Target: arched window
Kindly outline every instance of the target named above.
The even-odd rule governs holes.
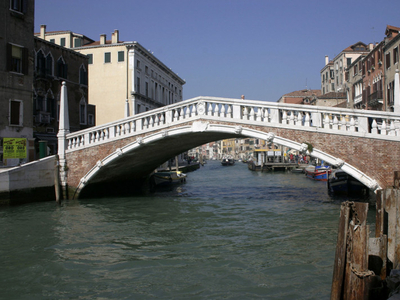
[[[79,83],[83,85],[88,85],[88,75],[86,69],[84,65],[81,65],[79,72]]]
[[[46,74],[47,76],[51,76],[52,78],[53,74],[53,58],[50,52],[46,57],[46,67],[45,65],[46,70]]]
[[[37,76],[41,77],[45,76],[46,72],[46,67],[45,69],[46,64],[45,57],[43,52],[41,49],[37,52],[36,57],[36,70],[35,68],[36,74]]]
[[[60,57],[57,62],[57,76],[62,78],[67,79],[67,65],[65,63],[64,59],[61,57]]]

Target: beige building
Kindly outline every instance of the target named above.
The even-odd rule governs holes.
[[[361,55],[366,55],[373,48],[373,44],[367,45],[361,42],[359,42],[350,46],[343,50],[330,62],[328,56],[325,56],[325,65],[320,72],[321,76],[321,93],[326,94],[332,92],[345,92],[346,87],[345,84],[346,83],[345,78],[346,69]]]
[[[385,40],[386,43],[383,49],[384,53],[383,61],[385,73],[385,88],[384,92],[386,97],[385,110],[388,111],[395,111],[395,105],[400,108],[400,103],[395,103],[395,90],[400,88],[400,86],[395,86],[395,76],[396,72],[400,69],[399,63],[400,33],[400,28],[392,26],[387,26],[386,33],[387,36]]]
[[[68,31],[60,31],[46,32],[46,28],[43,24],[39,35],[44,39],[73,49],[89,57],[89,78],[88,82],[89,92],[89,103],[96,106],[96,124],[99,125],[121,119],[127,116],[143,112],[166,105],[182,101],[183,97],[183,86],[186,82],[159,60],[149,51],[137,42],[123,42],[119,40],[119,31],[115,30],[112,34],[111,40],[107,40],[106,35],[102,34],[99,41],[95,41],[85,36]]]

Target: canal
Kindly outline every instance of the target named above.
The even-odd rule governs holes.
[[[248,171],[246,164],[239,163],[224,168],[218,161],[209,161],[205,166],[189,174],[185,184],[143,197],[95,199],[65,201],[60,207],[52,202],[36,203],[0,209],[1,242],[0,247],[0,299],[249,299],[329,299],[337,234],[340,205],[348,197],[331,197],[326,191],[326,183],[312,181],[303,175],[285,172],[265,173]],[[371,221],[374,216],[374,209],[370,209]]]

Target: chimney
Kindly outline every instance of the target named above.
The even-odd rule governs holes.
[[[46,31],[46,25],[41,25],[40,30],[40,38],[45,39]]]
[[[329,59],[327,54],[325,57],[325,65],[327,65],[329,63]]]
[[[102,45],[106,44],[106,34],[101,34],[100,37],[100,44]]]
[[[119,32],[118,30],[114,30],[114,32],[112,34],[112,44],[120,43],[119,42]]]
[[[373,43],[369,43],[368,48],[370,49],[368,50],[373,50],[374,48],[374,44]]]

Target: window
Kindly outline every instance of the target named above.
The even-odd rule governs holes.
[[[56,44],[55,43],[55,39],[50,39],[50,43]]]
[[[391,64],[390,66],[391,61],[390,58],[390,53],[387,53],[386,56],[386,67],[387,69],[390,68]]]
[[[65,38],[61,38],[60,41],[60,45],[65,47],[66,41],[66,39]]]
[[[22,126],[22,119],[23,121],[22,115],[23,109],[23,105],[22,101],[18,100],[10,100],[10,104],[9,109],[10,109],[9,120],[9,125],[20,126]]]
[[[136,62],[136,68],[140,70],[140,62],[138,59]]]
[[[352,58],[347,58],[347,66],[350,66],[352,62]]]
[[[85,125],[86,125],[86,108],[87,108],[85,99],[83,97],[80,102],[80,107],[79,111],[80,119],[80,124]]]
[[[140,79],[141,78],[137,77],[136,92],[139,93],[140,93]]]
[[[83,85],[87,85],[88,83],[88,75],[86,70],[84,66],[82,64],[79,71],[79,83]]]
[[[88,114],[88,125],[93,126],[94,124],[94,115],[92,114]]]
[[[49,76],[53,76],[53,58],[50,53],[46,56],[46,75]]]
[[[10,3],[10,9],[21,13],[25,13],[27,8],[27,0],[11,0]]]
[[[104,62],[106,63],[110,63],[111,61],[111,54],[110,52],[106,52],[104,55]]]
[[[145,82],[145,96],[148,97],[148,89],[149,87],[148,82]]]
[[[395,49],[394,47],[393,54],[393,64],[395,64],[399,62],[399,51],[397,46]]]
[[[78,38],[77,38],[75,39],[74,40],[74,47],[81,47],[82,43],[82,40]]]
[[[8,70],[14,72],[25,74],[27,74],[27,52],[25,48],[18,46],[10,44],[8,44]]]
[[[36,55],[36,74],[41,77],[45,76],[46,72],[46,60],[42,51],[40,50]]]
[[[119,51],[118,54],[118,62],[123,62],[124,60],[124,51]]]
[[[88,64],[93,64],[93,54],[89,54],[87,55],[88,57]]]
[[[67,66],[64,61],[62,57],[60,57],[57,62],[57,76],[62,78],[67,79]]]

